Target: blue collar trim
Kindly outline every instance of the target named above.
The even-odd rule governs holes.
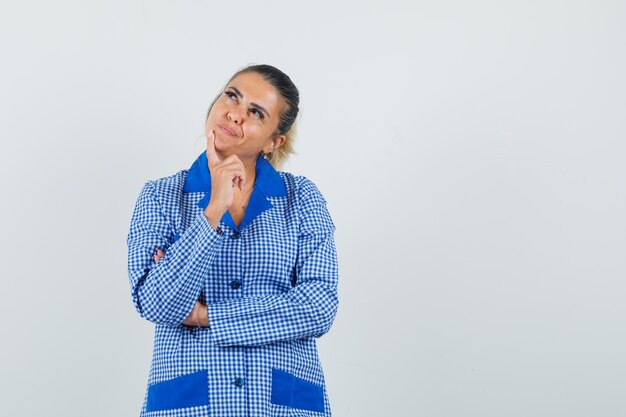
[[[241,229],[252,222],[256,217],[269,208],[273,207],[272,203],[266,198],[270,196],[287,196],[287,191],[283,179],[270,163],[263,156],[259,156],[256,162],[256,171],[255,186],[251,195],[250,200],[242,221],[238,228],[227,210],[221,220],[226,224],[234,229]],[[188,172],[184,185],[183,192],[204,192],[207,194],[198,202],[198,206],[205,209],[210,201],[211,189],[211,180],[206,153],[204,151],[194,162]]]

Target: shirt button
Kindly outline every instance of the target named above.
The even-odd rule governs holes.
[[[237,289],[241,287],[241,281],[237,280],[232,280],[230,283],[231,288],[233,289]]]
[[[216,230],[216,232],[220,235],[224,234],[223,233],[222,229],[218,226]]]
[[[245,380],[242,378],[236,378],[234,382],[234,383],[237,387],[241,387],[245,384]]]
[[[236,239],[240,237],[240,232],[236,231],[232,233],[231,237],[232,239]]]

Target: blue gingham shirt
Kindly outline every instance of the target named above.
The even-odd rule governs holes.
[[[237,228],[228,212],[223,215],[217,230],[213,229],[203,213],[210,199],[211,184],[206,155],[202,153],[190,168],[168,177],[146,182],[140,193],[132,217],[128,240],[128,267],[132,298],[139,315],[155,324],[153,356],[141,416],[212,416],[217,417],[330,416],[331,412],[322,369],[318,356],[315,339],[328,332],[334,320],[338,305],[337,289],[338,275],[333,224],[323,197],[315,185],[307,178],[277,171],[263,156],[257,160],[255,185],[241,225]],[[209,327],[193,327],[182,324],[199,298],[207,305]],[[166,253],[157,263],[153,258],[157,247]]]

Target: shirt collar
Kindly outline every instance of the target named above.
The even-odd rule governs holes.
[[[221,220],[226,225],[234,229],[238,230],[242,229],[249,224],[263,212],[273,207],[273,204],[266,198],[269,196],[287,196],[287,191],[283,179],[270,163],[263,156],[259,156],[255,165],[256,172],[255,185],[243,218],[241,223],[238,228],[227,210]],[[198,206],[204,209],[208,206],[211,194],[211,179],[207,159],[206,152],[203,152],[196,160],[188,171],[183,190],[183,192],[206,192],[205,196],[198,202]]]

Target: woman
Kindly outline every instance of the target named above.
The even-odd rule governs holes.
[[[128,240],[128,267],[133,301],[139,315],[156,324],[152,363],[141,416],[315,416],[331,414],[322,368],[318,358],[315,339],[326,333],[333,323],[337,309],[337,264],[333,233],[334,226],[322,195],[310,180],[274,169],[291,152],[299,101],[298,90],[287,75],[270,65],[253,65],[238,71],[209,108],[205,129],[207,148],[188,169],[144,184],[133,212]]]

